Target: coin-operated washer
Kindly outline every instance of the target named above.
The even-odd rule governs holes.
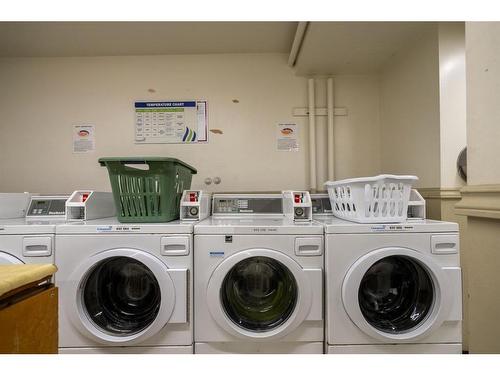
[[[204,192],[191,190],[184,193],[180,207],[181,215],[191,213],[189,219],[158,223],[120,223],[115,217],[64,224],[57,227],[57,265],[59,269],[57,277],[61,300],[59,312],[60,322],[59,353],[134,353],[149,354],[153,353],[174,354],[193,353],[193,228],[195,217],[206,212],[209,198]],[[88,202],[94,195],[77,194],[75,200]],[[88,219],[91,212],[85,212]]]
[[[425,201],[416,190],[412,190],[408,207],[408,218],[405,222],[392,224],[363,224],[350,222],[334,217],[326,195],[313,195],[314,220],[325,225],[325,261],[326,353],[355,354],[382,353],[388,354],[407,353],[462,353],[462,298],[458,224],[425,219]]]
[[[54,263],[55,239],[55,229],[56,225],[65,221],[65,202],[69,196],[32,196],[26,192],[25,198],[16,194],[4,195],[4,201],[0,211],[5,207],[4,215],[0,214],[4,217],[9,216],[10,218],[0,220],[0,265],[17,264],[27,264]]]
[[[275,194],[213,194],[212,216],[195,225],[194,281],[195,285],[195,353],[323,353],[324,326],[323,321],[323,226],[310,220],[311,204],[308,192],[286,192]],[[296,193],[300,199],[295,200]]]
[[[67,203],[71,195],[32,195],[28,193],[21,194],[4,194],[2,204],[0,208],[0,217],[11,217],[7,219],[0,219],[0,264],[18,264],[55,263],[55,240],[56,226],[65,223],[68,218]],[[114,215],[114,206],[111,195],[110,197],[99,200],[99,204],[95,204],[95,197],[110,194],[87,191],[87,199],[82,204],[82,211],[93,217],[102,217]],[[82,191],[73,192],[72,198]]]

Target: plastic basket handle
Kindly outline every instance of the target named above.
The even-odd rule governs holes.
[[[121,160],[119,161],[122,165],[131,164],[149,164],[145,161],[141,160]]]
[[[130,164],[148,164],[148,162],[143,160],[118,160],[120,161],[115,161],[123,165]],[[101,166],[106,166],[109,161],[101,161],[99,162]]]

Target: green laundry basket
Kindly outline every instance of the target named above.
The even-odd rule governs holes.
[[[110,157],[98,159],[100,166],[107,166],[115,203],[117,210],[117,217],[120,222],[125,223],[168,222],[179,218],[180,202],[183,190],[190,189],[192,175],[197,173],[196,169],[175,158],[157,157]],[[133,165],[147,165],[149,169],[137,168]]]

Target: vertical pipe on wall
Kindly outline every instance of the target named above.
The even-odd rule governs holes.
[[[315,82],[313,78],[308,79],[308,102],[309,110],[308,108],[309,116],[309,144],[310,178],[310,191],[315,193],[317,188],[316,181],[316,139],[315,116]]]
[[[327,138],[327,156],[328,180],[333,182],[334,178],[334,115],[334,97],[333,82],[333,78],[327,78],[327,113],[328,117]]]

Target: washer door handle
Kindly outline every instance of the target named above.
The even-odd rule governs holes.
[[[190,238],[186,236],[166,236],[161,238],[161,248],[160,253],[164,256],[182,256],[189,255],[190,251]]]
[[[23,240],[23,256],[30,257],[47,257],[52,255],[52,237],[24,237]]]
[[[321,256],[323,252],[323,237],[305,237],[303,238],[295,238],[295,254],[298,256]]]

